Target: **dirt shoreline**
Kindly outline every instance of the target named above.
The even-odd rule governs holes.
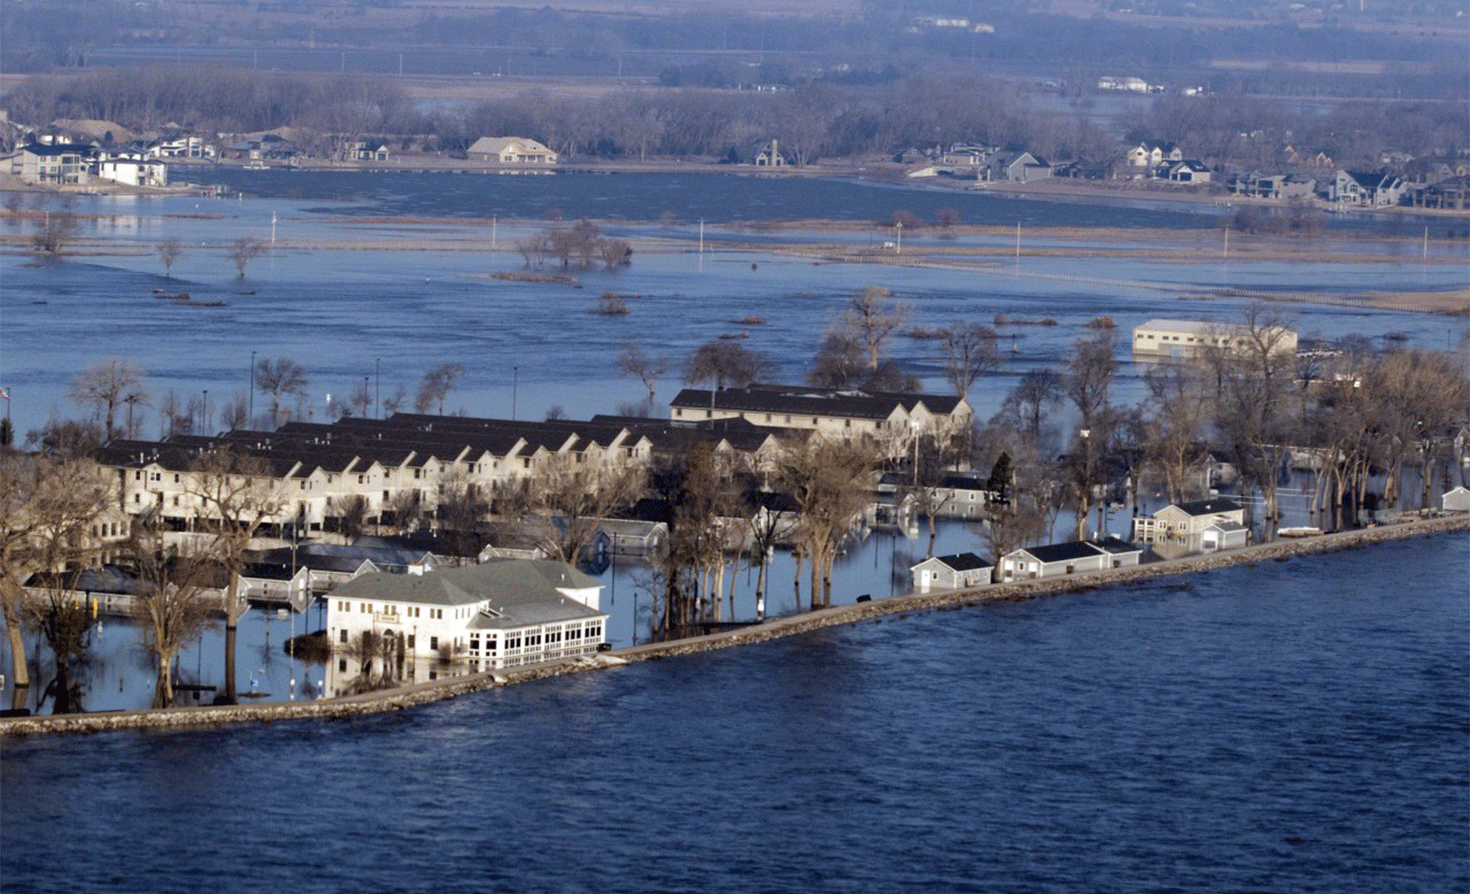
[[[1237,550],[1048,580],[1004,584],[850,604],[783,617],[726,632],[617,650],[589,658],[479,674],[348,697],[300,703],[276,703],[0,719],[0,739],[41,735],[90,734],[120,730],[182,731],[290,721],[341,719],[403,710],[493,688],[571,674],[780,639],[834,626],[854,624],[880,617],[1077,593],[1100,587],[1271,561],[1286,561],[1293,557],[1362,548],[1381,542],[1470,531],[1470,515],[1456,515],[1252,546]]]

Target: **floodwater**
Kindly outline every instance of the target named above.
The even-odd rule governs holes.
[[[1437,291],[1464,284],[1463,245],[1436,245],[1428,264],[1411,252],[1364,258],[1363,242],[1323,236],[1321,261],[1229,259],[1212,254],[1193,261],[1121,258],[1146,238],[1162,249],[1193,245],[1216,227],[1213,214],[1147,203],[1089,206],[837,181],[678,174],[503,177],[474,174],[260,172],[220,169],[205,178],[230,190],[228,197],[79,197],[85,253],[43,265],[24,253],[0,256],[0,377],[18,433],[76,413],[67,391],[78,370],[111,357],[128,358],[146,370],[149,402],[121,410],[116,423],[148,438],[162,435],[157,408],[168,392],[200,402],[199,427],[216,431],[222,403],[249,394],[251,358],[289,357],[306,366],[310,395],[293,409],[297,418],[326,419],[362,384],[384,401],[403,388],[410,401],[423,372],[450,360],[467,366],[445,408],[475,415],[539,419],[556,407],[573,419],[614,412],[647,396],[640,382],[617,374],[616,356],[628,340],[674,361],[658,385],[657,410],[680,388],[678,361],[712,338],[732,337],[774,362],[773,380],[800,380],[831,316],[854,293],[876,284],[912,307],[911,325],[932,330],[954,321],[1053,320],[1055,325],[998,325],[1005,362],[969,393],[980,417],[989,417],[1023,371],[1056,365],[1094,317],[1111,316],[1122,333],[1115,401],[1138,401],[1143,368],[1127,358],[1127,330],[1153,317],[1238,320],[1247,299],[1210,296],[1201,290],[1230,286],[1279,292]],[[797,217],[876,222],[903,208],[926,219],[951,206],[971,223],[1022,224],[1022,255],[959,268],[829,263],[784,252],[785,246],[838,244],[850,250],[879,252],[897,233],[875,226],[770,231],[764,224]],[[490,274],[526,272],[516,244],[540,228],[549,208],[595,219],[636,246],[629,268],[578,272],[577,286],[492,279]],[[1312,304],[1285,306],[1304,338],[1369,333],[1435,349],[1460,343],[1465,321],[1410,312]],[[836,600],[906,591],[908,566],[926,553],[927,532],[878,532],[856,546],[837,568]],[[262,610],[245,621],[237,680],[275,699],[301,695],[321,672],[286,662],[279,642],[291,625]],[[142,707],[151,699],[145,658],[124,621],[104,633],[84,704],[93,709]],[[648,600],[638,568],[624,565],[604,578],[609,639],[621,645],[646,636]],[[891,347],[895,359],[932,391],[948,391],[936,342],[900,335]],[[941,234],[932,229],[902,235],[907,250],[1011,249],[1012,236]],[[196,686],[220,685],[220,634],[213,633],[181,661],[181,673]],[[795,609],[790,557],[780,553],[770,575],[770,612]],[[243,236],[276,243],[238,278],[225,248]],[[962,523],[941,529],[938,554],[981,548],[978,532]],[[1105,227],[1067,239],[1027,236],[1026,227],[1062,225]],[[737,617],[754,616],[754,583],[743,569],[736,580]],[[610,318],[592,312],[600,294],[625,295],[632,313]],[[154,248],[173,237],[185,251],[167,278]],[[1085,258],[1031,255],[1063,244],[1098,252]],[[154,296],[187,292],[195,303],[226,302],[222,307],[180,305]],[[1108,518],[1101,527],[1126,535],[1127,519]]]
[[[1057,363],[1090,319],[1109,315],[1122,332],[1152,317],[1238,320],[1248,299],[1210,296],[1200,290],[1229,287],[1293,294],[1375,291],[1428,292],[1465,285],[1464,245],[1437,243],[1427,261],[1410,251],[1364,259],[1323,237],[1323,261],[1246,260],[1204,253],[1197,261],[1145,261],[1109,254],[1141,247],[1130,229],[1163,227],[1191,246],[1214,224],[1210,215],[1172,209],[1075,205],[842,182],[689,175],[495,177],[469,174],[330,174],[220,170],[211,175],[253,198],[81,197],[87,252],[45,265],[22,253],[0,256],[0,377],[18,433],[76,413],[66,394],[77,371],[112,356],[130,359],[146,370],[154,409],[168,391],[202,402],[201,428],[214,430],[222,401],[249,394],[251,357],[291,357],[306,366],[311,387],[297,418],[322,418],[364,381],[384,401],[402,387],[411,398],[424,371],[450,360],[468,367],[446,407],[476,415],[539,418],[554,406],[573,418],[611,411],[646,396],[639,382],[616,375],[616,356],[629,339],[675,360],[656,395],[661,407],[678,388],[678,362],[710,338],[731,337],[775,362],[773,378],[800,379],[834,310],[865,286],[883,286],[912,307],[912,325],[932,329],[954,321],[1055,320],[1056,326],[1000,325],[1006,364],[975,386],[970,399],[986,416],[1024,370]],[[895,232],[872,226],[833,233],[769,232],[748,223],[802,216],[878,221],[903,208],[925,217],[957,204],[965,222],[1023,223],[1020,254],[961,269],[824,262],[776,251],[802,239],[878,253]],[[489,275],[526,272],[516,245],[544,225],[536,222],[550,207],[604,221],[606,232],[632,240],[636,253],[627,269],[579,271],[577,286],[491,279]],[[1351,333],[1391,334],[1405,343],[1441,349],[1460,342],[1464,320],[1406,312],[1320,305],[1283,306],[1304,337],[1334,338]],[[1082,258],[1027,255],[1055,243],[1029,240],[1024,227],[1070,223],[1122,228],[1077,239],[1100,253]],[[892,355],[930,390],[947,391],[937,343],[901,336]],[[908,248],[996,249],[996,236],[948,237],[930,230],[902,237]],[[276,245],[237,277],[226,247],[244,236]],[[625,295],[632,313],[616,319],[592,313],[600,294]],[[167,279],[154,249],[170,237],[181,240],[185,252]],[[156,411],[133,407],[135,431],[149,437],[160,434]],[[1137,400],[1139,369],[1124,362],[1118,399]],[[154,292],[188,293],[196,307],[156,299]],[[396,216],[435,218],[415,225]]]
[[[518,889],[572,892],[941,891],[1128,894],[1188,891],[1446,892],[1470,887],[1465,831],[1470,824],[1470,554],[1458,534],[1017,603],[889,618],[760,645],[536,682],[379,717],[168,734],[135,732],[1,741],[0,864],[7,889],[30,892],[300,889],[327,892]]]

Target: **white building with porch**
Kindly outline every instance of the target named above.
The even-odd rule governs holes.
[[[448,666],[445,676],[504,668],[594,654],[605,640],[606,615],[598,609],[601,585],[565,563],[547,560],[497,559],[483,564],[416,574],[369,573],[337,586],[328,600],[327,631],[334,650],[333,692],[345,691],[342,682],[355,673],[372,672],[373,663],[401,653],[405,661],[427,661],[438,667]]]

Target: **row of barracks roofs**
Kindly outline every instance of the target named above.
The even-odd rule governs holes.
[[[203,511],[191,470],[202,452],[222,448],[266,462],[286,491],[281,517],[268,521],[265,531],[293,526],[303,533],[330,529],[349,501],[365,500],[367,522],[391,523],[395,506],[410,504],[432,511],[443,486],[453,479],[488,495],[520,479],[562,469],[590,465],[642,468],[657,455],[682,455],[702,443],[719,455],[744,456],[756,471],[768,468],[784,438],[820,434],[841,439],[870,439],[890,456],[904,456],[916,436],[948,438],[967,429],[972,411],[966,400],[951,396],[830,390],[791,386],[753,385],[719,390],[685,389],[672,401],[670,421],[598,415],[589,420],[526,421],[397,413],[386,419],[346,417],[330,423],[288,421],[273,431],[236,430],[213,436],[179,435],[161,441],[113,440],[98,451],[97,461],[116,472],[120,487],[118,509],[125,516],[152,515],[174,530],[186,530]]]

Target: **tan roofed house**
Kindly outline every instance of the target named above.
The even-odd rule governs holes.
[[[511,136],[507,137],[481,137],[468,149],[467,154],[471,160],[510,165],[552,165],[558,161],[558,154],[534,139]]]

